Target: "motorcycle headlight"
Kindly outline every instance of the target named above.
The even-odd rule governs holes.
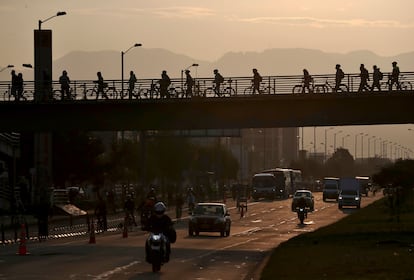
[[[360,198],[359,197],[355,197],[355,199],[357,202]]]
[[[339,196],[338,199],[341,200],[342,200],[342,196]]]

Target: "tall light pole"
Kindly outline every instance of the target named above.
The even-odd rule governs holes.
[[[350,137],[350,134],[348,134],[342,137],[342,148],[345,148],[345,139],[348,137]]]
[[[334,154],[336,150],[336,135],[342,133],[342,130],[339,131],[334,133],[334,143],[333,148],[334,152],[333,150]]]
[[[139,43],[136,43],[133,45],[125,51],[121,51],[121,98],[123,98],[124,86],[124,55],[130,50],[135,47],[138,47],[143,45]],[[132,92],[129,92],[129,99],[132,99]]]
[[[355,143],[354,141],[355,149],[355,161],[357,158],[357,139],[358,135],[359,135],[361,134],[356,134],[355,137]]]
[[[52,132],[40,132],[36,131],[34,135],[34,169],[35,181],[32,190],[33,197],[35,197],[34,203],[41,214],[38,217],[39,225],[47,224],[48,215],[47,208],[50,202],[50,196],[49,191],[53,184],[52,171],[53,152],[52,147]],[[52,30],[41,30],[42,23],[46,22],[55,17],[66,15],[66,12],[61,11],[46,19],[38,21],[38,30],[34,30],[34,72],[35,88],[34,101],[39,102],[50,101],[52,89],[52,71],[53,67],[52,56]],[[48,227],[39,227],[39,235],[48,236]]]
[[[327,131],[335,128],[331,127],[330,128],[326,128],[325,131],[325,145],[324,149],[325,147],[324,157],[324,161],[326,161],[327,153]]]
[[[314,146],[313,145],[314,151],[314,157],[316,157],[316,125],[314,128],[314,139],[313,144]]]
[[[12,68],[15,66],[13,65],[8,65],[0,69],[0,72],[4,71],[5,69]]]
[[[377,136],[372,136],[368,138],[368,158],[370,158],[370,141],[371,139],[375,139],[376,137]],[[374,155],[375,157],[375,153],[374,151]]]
[[[55,17],[60,16],[66,15],[66,12],[62,11],[60,12],[56,12],[58,13],[44,20],[39,20],[38,23],[38,29],[41,30],[41,24]]]
[[[361,157],[362,161],[364,157],[363,150],[363,143],[364,145],[363,140],[364,136],[368,136],[368,134],[361,133]]]
[[[183,90],[184,92],[184,72],[192,67],[197,67],[200,65],[196,63],[194,63],[184,69],[182,70],[181,71],[181,87]],[[196,79],[197,77],[197,72],[196,74]]]

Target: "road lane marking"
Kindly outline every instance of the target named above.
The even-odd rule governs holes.
[[[117,273],[119,273],[126,270],[131,267],[140,263],[142,263],[139,261],[134,261],[124,266],[117,267],[114,269],[103,273],[92,278],[96,280],[105,279]]]

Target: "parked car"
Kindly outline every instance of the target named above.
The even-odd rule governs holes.
[[[227,208],[225,204],[221,203],[198,203],[195,208],[189,220],[188,229],[189,236],[197,235],[201,232],[219,232],[222,237],[230,235],[231,223],[231,219]]]
[[[305,198],[307,206],[310,210],[310,211],[314,211],[314,197],[311,191],[307,190],[298,190],[294,193],[292,201],[291,208],[292,211],[296,211],[296,209],[299,199],[301,199],[303,197]]]

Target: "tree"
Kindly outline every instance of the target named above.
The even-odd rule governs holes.
[[[325,170],[326,174],[329,174],[329,176],[341,177],[352,176],[356,176],[355,172],[354,171],[354,159],[347,149],[342,148],[338,148],[330,158],[326,161],[325,166]]]
[[[101,157],[104,152],[104,147],[101,140],[95,137],[91,134],[87,132],[75,131],[72,132],[58,133],[53,134],[53,170],[52,168],[54,182],[56,186],[65,186],[66,183],[73,184],[79,184],[88,181],[95,181],[102,176],[104,167],[102,162]]]

